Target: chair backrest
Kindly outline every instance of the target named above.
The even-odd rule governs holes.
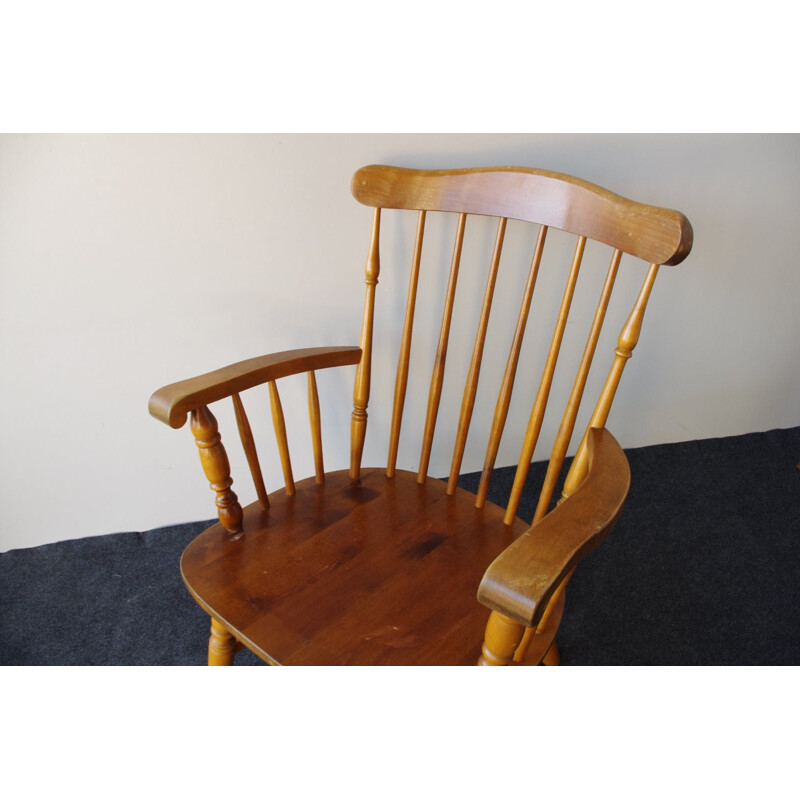
[[[586,341],[561,418],[534,517],[535,522],[548,512],[567,454],[623,253],[645,261],[645,279],[619,334],[607,377],[585,428],[604,427],[626,363],[638,341],[645,309],[660,265],[677,265],[690,253],[693,229],[681,213],[634,202],[570,176],[535,169],[506,167],[448,170],[416,170],[385,166],[367,166],[353,175],[352,193],[360,203],[375,208],[366,264],[366,294],[361,340],[362,357],[356,372],[351,430],[350,477],[358,478],[364,446],[372,369],[376,289],[380,271],[381,212],[386,208],[416,211],[416,233],[411,251],[409,284],[397,366],[386,473],[395,474],[407,390],[424,239],[429,212],[447,212],[458,216],[430,385],[417,476],[422,483],[428,473],[443,384],[466,227],[470,214],[497,218],[496,231],[460,409],[448,479],[448,492],[453,494],[461,468],[475,404],[495,290],[509,219],[537,225],[529,267],[492,419],[483,430],[487,445],[476,505],[484,505],[509,410],[534,291],[541,273],[548,231],[555,228],[576,237],[571,263],[562,264],[565,284],[538,387],[530,403],[531,410],[505,518],[507,525],[514,518],[543,423],[587,243],[591,240],[611,248],[610,261],[592,319],[587,324]],[[561,491],[564,498],[575,491],[586,473],[585,431]]]

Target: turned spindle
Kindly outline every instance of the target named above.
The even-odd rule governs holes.
[[[526,629],[523,625],[496,611],[492,611],[487,624],[481,656],[477,662],[479,666],[502,666],[510,663]]]
[[[547,226],[541,226],[539,232],[526,284],[509,355],[499,394],[491,429],[479,487],[474,505],[481,509],[485,504],[490,481],[507,417],[526,326],[537,279],[547,232]]]
[[[261,470],[252,430],[239,394],[235,392],[232,396],[235,414],[242,444],[251,473],[261,507],[265,509],[269,507],[269,501]]]
[[[271,380],[268,385],[272,419],[285,483],[285,491],[287,495],[293,495],[295,490],[284,415],[276,382]]]
[[[236,640],[217,620],[212,617],[211,620],[210,636],[208,646],[208,666],[232,666],[234,655],[238,648]]]
[[[499,218],[494,249],[488,275],[480,317],[463,397],[447,489],[449,495],[454,494],[456,488],[475,402],[491,308],[507,222],[506,218]]]
[[[615,358],[591,419],[568,472],[562,491],[562,498],[569,497],[578,487],[586,476],[588,469],[587,439],[589,428],[600,428],[605,426],[623,371],[639,340],[646,308],[659,268],[659,264],[651,264],[642,287],[631,312],[620,334],[615,352]]]
[[[325,480],[323,454],[321,424],[320,403],[314,371],[308,371],[307,376],[307,386],[308,404],[315,469],[315,479],[317,484],[323,484]]]
[[[432,445],[437,416],[443,387],[444,373],[458,277],[467,215],[463,212],[459,216],[452,257],[438,343],[433,368],[428,399],[425,425],[417,479],[420,484],[425,482],[432,450]]]
[[[522,452],[519,460],[504,519],[504,524],[508,525],[512,523],[518,507],[532,458],[539,436],[567,323],[585,247],[586,237],[578,237],[572,262],[542,376],[533,405],[523,442]]]
[[[386,473],[387,477],[394,477],[399,443],[400,431],[407,388],[416,299],[426,215],[426,211],[419,211],[418,223],[409,281],[409,285],[395,386],[394,401]]]
[[[359,476],[367,425],[367,409],[370,391],[372,345],[375,292],[380,270],[379,252],[380,208],[376,208],[374,214],[372,232],[365,268],[365,300],[361,339],[362,356],[357,367],[354,390],[354,405],[351,420],[351,446],[350,477],[356,480]]]
[[[199,453],[202,468],[211,488],[216,494],[216,504],[220,522],[230,534],[238,534],[242,533],[242,510],[235,493],[231,490],[232,481],[228,459],[218,431],[217,421],[206,405],[191,412],[190,425]]]

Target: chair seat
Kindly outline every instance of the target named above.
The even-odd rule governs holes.
[[[474,508],[475,495],[460,489],[448,497],[445,482],[430,478],[420,485],[415,473],[398,471],[390,480],[381,469],[367,469],[354,482],[345,470],[327,474],[323,485],[311,478],[297,483],[294,496],[282,490],[270,495],[268,510],[255,503],[244,510],[244,533],[234,538],[218,523],[199,536],[186,548],[181,561],[183,580],[199,604],[251,650],[272,664],[349,665],[476,664],[490,611],[475,599],[486,566],[530,525],[516,518],[511,526],[502,525],[504,510],[488,501],[482,510]]]

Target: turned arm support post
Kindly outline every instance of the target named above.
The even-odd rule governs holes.
[[[498,556],[485,572],[478,591],[478,601],[518,624],[531,628],[538,624],[550,600],[562,582],[580,561],[604,540],[613,528],[620,513],[630,485],[630,472],[624,452],[610,433],[604,429],[591,429],[587,441],[589,469],[585,480],[575,493],[529,529]]]
[[[242,509],[233,490],[228,458],[219,434],[217,421],[207,406],[211,403],[233,395],[240,428],[245,430],[245,448],[250,431],[237,396],[240,392],[264,383],[273,384],[280,377],[332,367],[359,364],[362,349],[355,347],[322,347],[295,350],[267,355],[234,364],[215,371],[163,387],[151,396],[149,406],[151,415],[174,428],[181,428],[190,416],[190,426],[195,439],[204,473],[215,493],[220,522],[230,534],[236,535],[242,532]],[[262,506],[267,507],[266,491],[262,488]]]
[[[241,533],[243,512],[236,495],[231,488],[232,482],[228,458],[219,434],[217,421],[206,406],[192,411],[190,425],[199,453],[202,468],[211,488],[216,494],[216,503],[220,522],[231,535]]]
[[[371,238],[365,268],[365,300],[360,345],[362,356],[358,364],[354,387],[354,398],[351,425],[350,477],[356,480],[359,476],[367,425],[367,409],[370,392],[375,293],[380,271],[379,245],[381,209],[377,207],[374,211]]]
[[[492,611],[488,621],[481,653],[478,663],[479,666],[505,666],[510,664],[515,652],[521,641],[525,630],[525,626],[507,616],[496,611]]]

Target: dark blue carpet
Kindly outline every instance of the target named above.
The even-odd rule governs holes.
[[[563,665],[800,665],[800,427],[743,436],[630,449],[632,488],[619,524],[605,544],[583,561],[568,589],[566,611],[559,638]],[[0,665],[199,665],[205,662],[208,620],[183,587],[179,572],[179,556],[189,541],[211,523],[207,521],[136,533],[119,533],[0,553]],[[513,479],[513,468],[497,469],[490,499],[503,503]],[[535,498],[528,496],[520,507],[520,517],[531,518]],[[244,650],[236,655],[237,664],[261,663]],[[463,475],[460,485],[475,490],[479,475]]]

